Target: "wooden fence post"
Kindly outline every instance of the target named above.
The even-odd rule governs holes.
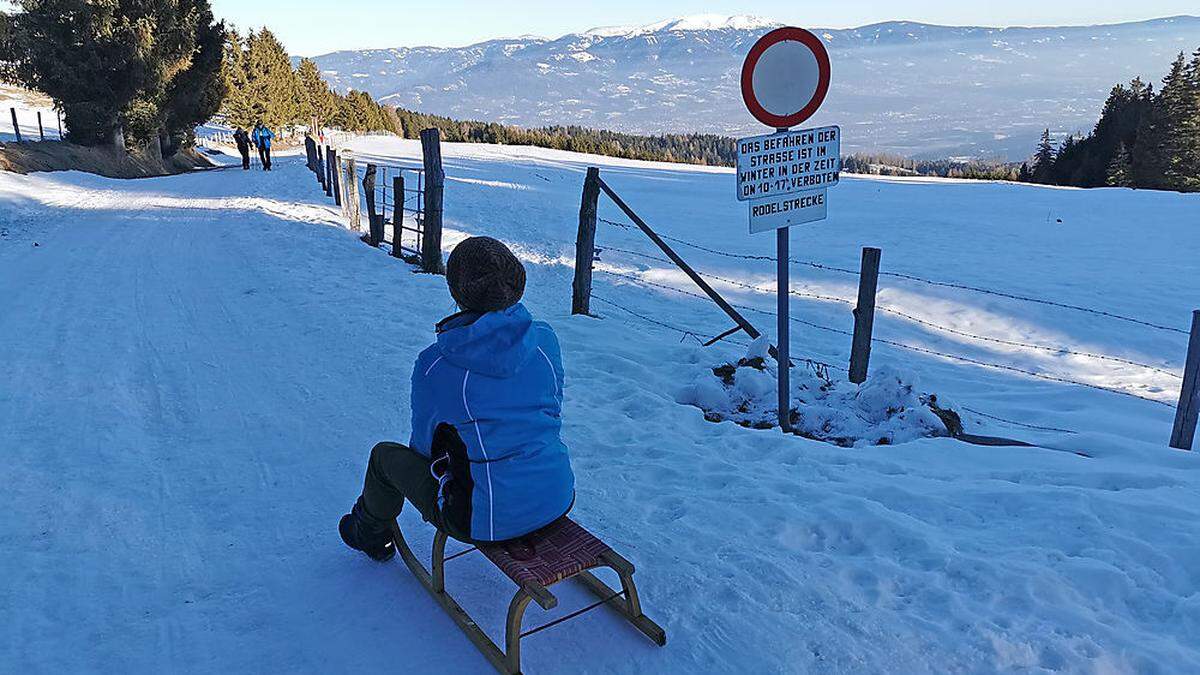
[[[592,283],[593,264],[595,256],[595,235],[597,220],[598,199],[600,191],[599,168],[589,166],[585,178],[579,214],[579,222],[576,243],[576,254],[572,292],[572,314],[590,314],[590,298]]]
[[[393,218],[392,257],[402,258],[402,239],[404,212],[405,187],[402,173],[398,172],[393,179],[394,203]]]
[[[368,243],[372,246],[379,246],[383,239],[382,226],[382,214],[377,213],[375,196],[376,186],[377,166],[372,163],[368,163],[361,183],[364,197],[367,206],[368,220]]]
[[[361,205],[358,191],[356,159],[352,156],[345,161],[345,176],[343,182],[345,192],[343,205],[350,229],[356,232],[361,232]]]
[[[340,198],[337,191],[337,152],[331,147],[326,145],[326,195],[335,199],[335,205],[340,205]]]
[[[61,110],[56,111],[57,121],[58,128],[59,140],[63,140],[62,119],[62,115]]]
[[[316,149],[317,155],[317,167],[315,172],[316,174],[317,180],[323,191],[325,191],[326,178],[327,174],[325,160],[322,147],[319,144]]]
[[[422,130],[420,136],[422,145],[425,182],[423,233],[421,245],[422,269],[427,273],[444,274],[441,248],[444,201],[444,173],[440,148],[440,131],[435,128]]]
[[[20,130],[18,123],[15,107],[10,108],[10,109],[14,131],[16,138],[16,142],[21,142],[22,138]]]
[[[1193,312],[1189,344],[1182,387],[1170,444],[1174,448],[1185,450],[1192,450],[1200,411],[1200,309]]]
[[[849,379],[852,383],[861,384],[866,381],[868,374],[879,271],[881,254],[881,250],[877,248],[863,247],[857,305],[853,312],[855,320],[849,374]]]
[[[45,141],[44,127],[43,129],[42,115],[41,111],[37,111],[37,117],[39,132],[39,136],[41,141]]]

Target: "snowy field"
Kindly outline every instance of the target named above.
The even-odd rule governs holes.
[[[567,371],[565,433],[579,482],[575,517],[635,562],[646,611],[668,631],[668,647],[658,648],[608,614],[597,612],[525,640],[523,655],[529,673],[926,673],[967,672],[1186,673],[1200,671],[1200,458],[1166,448],[1191,311],[1197,304],[1200,199],[1123,190],[1079,191],[967,182],[845,179],[831,196],[830,221],[794,232],[795,258],[856,269],[861,245],[882,247],[884,269],[1108,311],[1176,330],[891,277],[882,280],[878,338],[1126,393],[1119,394],[878,343],[872,365],[901,372],[963,413],[969,431],[1034,441],[1036,448],[983,448],[943,438],[851,449],[705,420],[677,397],[710,367],[745,354],[744,343],[701,348],[694,339],[604,302],[593,303],[599,318],[570,317],[571,262],[583,172],[589,162],[659,232],[726,253],[769,255],[771,236],[750,236],[728,171],[607,160],[535,149],[446,145],[447,249],[468,233],[493,235],[512,243],[529,266],[528,307],[560,332]],[[356,240],[297,158],[282,158],[272,174],[226,170],[122,182],[80,174],[0,175],[0,433],[6,479],[0,498],[0,665],[14,672],[106,671],[237,672],[489,672],[489,666],[399,563],[380,565],[343,548],[334,527],[359,490],[367,451],[379,439],[407,440],[410,365],[452,303],[441,278],[426,276]],[[710,302],[668,290],[691,287],[637,232],[602,224],[595,296],[706,338],[731,326]],[[765,332],[773,332],[770,262],[725,257],[680,244],[679,249]],[[808,323],[848,331],[857,280],[851,275],[796,264],[794,291],[828,299],[795,298],[792,314]],[[447,583],[492,636],[499,636],[511,585],[487,563],[471,555],[451,563]],[[850,337],[797,322],[792,347],[800,355],[844,367]],[[370,139],[354,151],[416,166],[421,152],[414,142]],[[402,521],[421,551],[431,538],[410,511]],[[563,588],[561,613],[587,600]],[[601,217],[625,223],[613,205],[602,202]],[[1012,345],[1050,345],[1089,356]]]
[[[57,113],[53,108],[52,102],[48,99],[25,90],[0,82],[0,142],[15,142],[17,138],[13,125],[12,112],[15,108],[17,119],[17,126],[20,130],[22,141],[36,141],[41,139],[39,132],[44,132],[46,140],[60,140]],[[42,118],[42,127],[39,129],[37,116],[40,111]]]

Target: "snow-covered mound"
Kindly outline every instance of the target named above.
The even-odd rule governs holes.
[[[934,673],[955,672],[1186,673],[1200,671],[1200,458],[1165,448],[1172,412],[1163,404],[883,344],[876,344],[872,365],[920,378],[920,389],[1013,423],[964,412],[970,431],[1019,435],[1039,448],[979,448],[942,437],[852,448],[706,421],[703,412],[673,398],[698,372],[747,354],[743,337],[705,349],[687,336],[723,333],[729,322],[707,299],[680,294],[690,283],[655,256],[642,235],[605,223],[595,287],[595,318],[569,315],[574,239],[584,167],[599,162],[605,179],[662,234],[725,253],[769,254],[771,238],[750,238],[729,172],[608,160],[524,148],[446,145],[446,249],[468,234],[491,234],[512,243],[528,263],[527,307],[560,333],[566,372],[563,430],[578,480],[574,517],[633,559],[644,604],[671,636],[662,650],[607,613],[594,612],[523,641],[523,659],[530,673]],[[114,181],[75,173],[0,175],[0,631],[0,664],[14,672],[489,672],[487,663],[400,564],[378,565],[344,548],[334,528],[360,488],[367,452],[379,439],[407,440],[410,365],[453,305],[442,278],[419,274],[337,226],[341,218],[296,157],[282,157],[272,173],[225,170],[140,181]],[[846,179],[831,196],[830,222],[795,232],[796,255],[853,268],[863,243],[882,246],[884,269],[1045,296],[1176,326],[1192,308],[1199,241],[1195,197],[1121,190],[1087,192],[991,184]],[[880,312],[875,331],[882,339],[1004,364],[1170,401],[1187,336],[1080,312],[886,277],[878,302],[912,318]],[[711,254],[673,242],[703,272],[751,287],[713,281],[763,329],[771,326],[770,262]],[[446,583],[492,636],[500,635],[512,585],[487,562],[469,555],[450,563]],[[793,355],[842,366],[850,338],[797,323]],[[794,291],[852,299],[856,280],[845,274],[797,264]],[[850,307],[837,300],[796,297],[792,313],[810,324],[846,328]],[[418,164],[416,143],[372,139],[355,150]],[[584,591],[567,586],[554,613],[529,612],[529,625],[588,603]],[[429,530],[410,509],[401,519],[416,549],[428,550]],[[905,396],[877,374],[879,411]],[[1006,342],[980,341],[934,329],[919,320]],[[1053,353],[1013,344],[1037,341],[1071,348]],[[1098,356],[1154,365],[1160,372]],[[622,222],[607,203],[601,217]]]
[[[923,396],[911,377],[886,366],[875,371],[863,385],[856,385],[832,378],[827,368],[812,362],[803,362],[792,374],[790,381],[792,396],[789,418],[795,432],[806,437],[846,446],[885,445],[910,442],[919,438],[950,435],[946,425],[929,405],[937,397]],[[679,403],[696,406],[704,411],[706,420],[717,422],[731,420],[743,426],[759,429],[771,429],[779,426],[778,365],[768,354],[769,340],[764,336],[752,344],[746,355],[734,363],[724,363],[699,376],[676,394]]]

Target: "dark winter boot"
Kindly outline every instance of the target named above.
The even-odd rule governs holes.
[[[395,546],[392,533],[387,523],[381,523],[364,511],[361,496],[350,513],[343,516],[339,524],[339,532],[346,545],[367,555],[373,559],[382,562],[390,560],[395,554]]]

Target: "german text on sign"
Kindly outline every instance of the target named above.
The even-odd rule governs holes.
[[[836,125],[814,129],[782,132],[773,134],[742,139],[738,141],[737,185],[738,199],[744,201],[834,186],[839,182],[841,165],[840,148],[841,131]]]
[[[751,234],[774,230],[821,220],[827,218],[827,191],[823,189],[764,198],[750,202],[750,230]]]

